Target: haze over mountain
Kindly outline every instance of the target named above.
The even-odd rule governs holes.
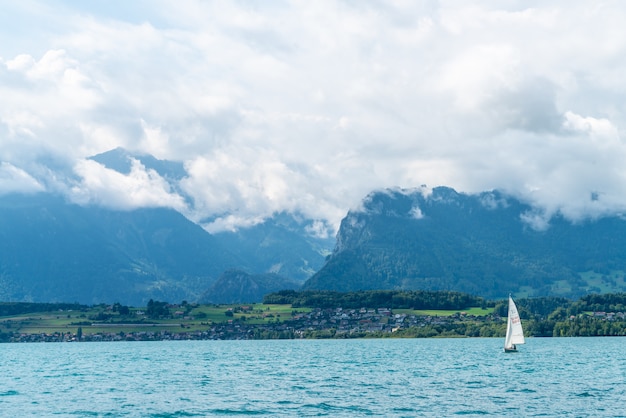
[[[573,223],[559,215],[546,222],[537,209],[499,191],[468,195],[443,186],[431,190],[424,186],[415,190],[392,189],[370,193],[358,208],[351,210],[342,221],[333,253],[329,255],[335,241],[315,235],[314,221],[283,212],[247,228],[212,234],[173,209],[156,207],[115,210],[95,205],[78,205],[48,193],[2,195],[0,201],[0,301],[75,301],[83,303],[118,302],[140,306],[150,298],[169,301],[244,302],[260,301],[264,293],[290,288],[350,291],[372,289],[412,289],[461,291],[490,298],[500,298],[511,292],[517,295],[541,296],[552,295],[572,297],[591,292],[626,291],[626,221],[617,215]],[[113,156],[137,160],[118,149],[113,153],[93,157],[118,170],[129,169]],[[143,157],[155,172],[169,166],[172,181],[182,178],[181,166]]]
[[[293,283],[301,283],[320,267],[332,243],[308,235],[302,225],[293,220],[289,226],[280,223],[272,220],[236,232],[223,232],[214,236],[173,209],[151,208],[117,211],[94,206],[81,206],[65,202],[62,198],[46,194],[27,195],[12,195],[0,197],[0,301],[67,301],[85,303],[117,302],[140,306],[150,299],[174,301],[197,301],[226,270],[236,268],[258,274],[266,272],[290,277]],[[284,277],[276,282],[287,282]],[[240,298],[235,293],[233,300]],[[296,229],[300,225],[300,235]]]
[[[91,204],[113,209],[163,207],[177,210],[212,232],[251,226],[278,213],[294,213],[315,221],[317,230],[333,236],[346,212],[371,190],[394,186],[447,185],[466,193],[500,189],[544,211],[543,222],[558,214],[574,220],[620,213],[626,206],[625,80],[626,56],[626,5],[619,2],[552,1],[398,2],[228,2],[184,0],[177,2],[92,2],[28,0],[4,3],[0,21],[0,180],[0,195],[15,192],[51,192],[80,205]],[[123,167],[98,163],[89,157],[120,147],[142,157]],[[154,171],[156,162],[176,162]]]
[[[64,197],[49,193],[40,192],[32,194],[12,194],[0,196],[0,301],[75,301],[83,303],[117,302],[138,305],[145,304],[150,298],[169,301],[198,300],[225,271],[236,268],[252,274],[273,273],[277,282],[286,283],[286,276],[294,283],[301,283],[321,267],[324,258],[334,244],[334,239],[318,237],[313,229],[314,222],[292,214],[279,213],[246,228],[211,234],[176,210],[167,207],[127,208],[123,210],[87,203],[81,205],[66,201]],[[92,157],[93,161],[103,164],[112,174],[130,172],[140,163],[153,177],[162,179],[170,189],[177,189],[186,172],[182,164],[157,159],[149,155],[134,155],[121,148]],[[230,294],[234,300],[240,296]]]
[[[301,245],[317,254],[336,235],[344,217],[368,192],[389,187],[410,188],[420,184],[447,185],[469,195],[496,189],[533,210],[524,213],[524,224],[538,231],[565,221],[584,226],[588,220],[614,219],[626,211],[626,142],[623,138],[626,124],[626,31],[626,5],[619,2],[552,1],[397,2],[224,2],[183,0],[176,2],[92,2],[31,0],[4,2],[0,20],[0,166],[0,197],[28,194],[34,199],[47,193],[72,206],[70,219],[90,218],[81,211],[95,208],[107,212],[176,213],[232,246],[225,258],[265,259],[265,264],[243,269],[248,274],[306,275],[315,270],[317,256],[296,256]],[[271,243],[302,237],[285,247]]]
[[[318,270],[322,259],[334,245],[334,236],[330,235],[326,224],[317,220],[308,219],[301,213],[276,212],[269,217],[249,220],[246,225],[231,229],[214,228],[216,219],[228,219],[232,214],[225,213],[209,218],[195,219],[194,214],[194,197],[185,193],[182,183],[189,175],[183,163],[174,161],[160,160],[148,154],[134,154],[121,148],[112,150],[90,158],[102,164],[107,168],[123,174],[132,171],[133,165],[140,164],[147,171],[167,182],[167,189],[174,190],[186,203],[186,207],[179,211],[209,231],[231,253],[241,260],[247,260],[231,267],[240,267],[251,268],[251,273],[273,273],[302,282]]]
[[[200,297],[199,302],[204,303],[224,303],[228,304],[233,303],[246,303],[262,301],[265,295],[274,292],[291,289],[299,289],[302,283],[299,283],[274,274],[249,274],[240,270],[233,269],[223,273],[217,281]]]
[[[226,250],[215,238],[174,210],[161,208],[114,211],[92,206],[85,207],[67,203],[61,198],[45,194],[27,196],[4,196],[0,199],[1,273],[0,301],[74,301],[84,303],[115,302],[138,304],[150,298],[188,299],[210,284],[226,267],[244,264]]]
[[[454,290],[491,298],[503,298],[510,292],[522,296],[559,296],[576,297],[589,292],[626,291],[626,220],[620,216],[591,219],[573,223],[560,216],[553,217],[549,222],[537,222],[537,209],[501,192],[493,191],[474,195],[462,194],[448,187],[422,188],[409,190],[393,189],[371,193],[363,202],[362,207],[351,211],[342,222],[337,238],[337,246],[322,269],[304,284],[304,289],[319,289],[345,291],[390,289]]]

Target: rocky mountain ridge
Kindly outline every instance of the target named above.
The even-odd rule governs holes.
[[[458,193],[449,187],[439,187],[431,190],[423,188],[411,190],[392,189],[374,192],[364,199],[362,207],[349,212],[342,222],[337,238],[337,245],[322,269],[304,283],[303,288],[345,291],[388,289],[453,290],[491,298],[502,298],[510,292],[524,296],[559,296],[574,297],[593,292],[625,291],[624,272],[626,268],[626,221],[619,216],[573,223],[560,216],[552,218],[547,229],[537,230],[526,221],[533,212],[533,207],[496,190],[473,195]]]

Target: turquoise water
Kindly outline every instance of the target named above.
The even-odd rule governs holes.
[[[146,417],[239,416],[298,417],[330,416],[335,417],[383,416],[389,417],[504,416],[529,416],[626,417],[626,338],[530,338],[517,354],[503,354],[500,339],[431,339],[215,341],[1,344],[0,415],[5,416],[111,416]]]

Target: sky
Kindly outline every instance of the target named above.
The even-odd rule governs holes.
[[[536,209],[524,219],[539,229],[558,213],[574,221],[626,212],[626,30],[626,3],[619,1],[521,1],[511,0],[457,1],[367,0],[325,1],[74,1],[0,0],[0,194],[45,191],[63,194],[72,202],[126,209],[147,206],[170,206],[196,221],[211,219],[205,226],[212,231],[247,226],[283,210],[318,220],[319,230],[336,230],[342,218],[372,190],[390,187],[408,188],[448,186],[466,194],[498,189],[531,203]],[[137,161],[125,175],[108,169],[87,158],[118,147],[184,163],[188,175],[175,186]]]

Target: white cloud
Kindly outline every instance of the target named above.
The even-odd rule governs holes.
[[[563,123],[564,128],[575,133],[580,133],[588,136],[592,139],[604,140],[619,145],[619,133],[616,127],[608,119],[602,118],[584,117],[569,111],[565,113],[565,119]]]
[[[130,210],[142,207],[169,207],[185,213],[186,206],[182,197],[172,191],[168,183],[153,170],[148,170],[138,161],[133,158],[130,173],[125,175],[113,170],[106,168],[102,165],[92,160],[79,160],[74,168],[81,181],[70,190],[70,197],[76,204],[94,204],[121,210]]]
[[[504,197],[497,196],[493,193],[485,193],[480,197],[480,202],[483,206],[489,210],[495,210],[500,208],[504,208],[508,207],[508,203]]]
[[[56,2],[54,7],[39,1],[7,3],[0,31],[5,41],[0,49],[0,147],[0,160],[19,168],[46,187],[66,180],[74,198],[90,202],[114,201],[120,207],[157,204],[186,209],[175,193],[150,172],[137,166],[131,175],[119,177],[83,158],[118,147],[185,162],[190,175],[181,185],[195,203],[186,214],[196,219],[211,219],[215,228],[253,223],[278,210],[297,211],[337,227],[345,212],[374,188],[448,185],[466,193],[502,188],[538,206],[548,217],[559,211],[574,219],[622,211],[626,204],[624,156],[626,37],[623,30],[626,6],[613,2],[474,2],[470,5],[445,2],[351,2],[242,3],[185,0],[180,2],[138,1],[105,8],[97,3]],[[73,162],[82,179],[77,187],[63,176],[53,181],[35,167],[47,156]],[[127,198],[112,195],[116,186],[129,193]]]
[[[15,71],[25,72],[34,67],[36,63],[34,59],[30,55],[22,54],[6,62],[6,66],[8,70]]]
[[[5,194],[14,193],[31,193],[45,191],[44,187],[35,179],[23,170],[8,163],[4,162],[0,162],[0,196]]]
[[[261,149],[238,149],[236,153],[220,151],[209,156],[203,156],[188,162],[186,166],[189,176],[181,181],[181,185],[186,194],[194,197],[194,212],[191,216],[198,220],[207,217],[217,218],[206,229],[216,230],[221,226],[226,226],[230,229],[246,224],[246,219],[253,224],[276,212],[287,211],[304,214],[314,219],[329,219],[331,224],[342,217],[336,211],[336,203],[331,200],[335,197],[325,191],[317,178],[307,178],[300,167],[291,167],[279,160],[279,155],[272,151]],[[320,187],[314,195],[310,189]],[[328,217],[327,213],[333,213],[334,217]]]
[[[412,218],[417,219],[423,219],[424,217],[424,215],[419,206],[415,206],[410,210],[409,214]]]
[[[536,231],[544,231],[548,229],[551,215],[540,211],[530,211],[522,214],[520,219],[524,222],[529,226]]]

